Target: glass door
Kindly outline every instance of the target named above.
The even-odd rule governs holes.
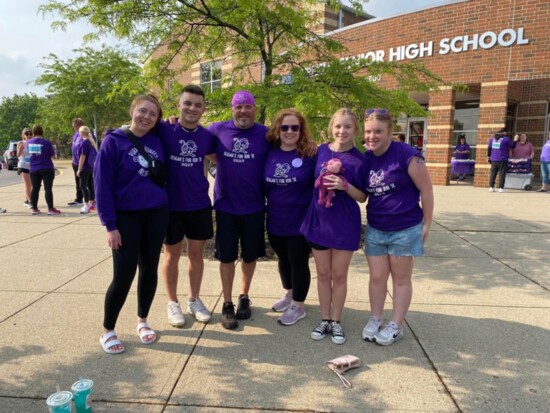
[[[417,149],[425,156],[425,148],[427,133],[427,118],[407,118],[407,131],[406,142],[410,144],[413,147]]]

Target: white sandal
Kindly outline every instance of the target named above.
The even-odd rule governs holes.
[[[112,337],[116,337],[117,336],[116,332],[113,330],[99,337],[99,341],[104,351],[109,354],[119,354],[125,351],[125,349],[121,341],[117,338],[109,341]],[[113,350],[112,348],[118,345],[122,346],[124,348],[117,350]]]
[[[147,322],[140,322],[137,326],[136,330],[139,336],[142,343],[146,345],[152,344],[157,340],[157,336],[155,331],[151,329],[151,328]],[[149,341],[145,340],[145,337],[150,335],[154,335],[155,337],[154,339]],[[144,331],[140,332],[141,329],[144,329]]]

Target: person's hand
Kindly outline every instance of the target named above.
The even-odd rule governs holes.
[[[423,242],[426,242],[428,238],[429,232],[431,228],[431,226],[430,226],[425,223],[423,224],[422,233],[422,238]]]
[[[172,125],[176,124],[178,120],[178,117],[174,115],[167,117],[167,121]]]
[[[78,177],[80,177],[81,171],[82,170],[77,170],[76,175]]]
[[[107,232],[107,243],[109,247],[113,250],[118,250],[122,243],[120,232],[118,230],[115,230]]]

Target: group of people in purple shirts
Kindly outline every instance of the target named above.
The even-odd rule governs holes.
[[[175,122],[163,121],[159,101],[149,94],[135,97],[130,108],[131,122],[129,127],[108,132],[99,151],[95,169],[95,192],[99,217],[107,232],[107,243],[113,251],[114,274],[105,298],[105,313],[100,343],[105,353],[116,354],[126,350],[115,331],[117,319],[139,266],[137,334],[144,345],[157,341],[157,334],[146,321],[157,288],[157,268],[163,243],[165,253],[163,276],[168,297],[167,314],[170,325],[182,327],[186,320],[177,296],[178,264],[184,238],[187,243],[189,290],[186,312],[201,322],[208,322],[212,316],[199,297],[204,269],[203,255],[206,241],[214,236],[212,209],[215,213],[215,258],[219,260],[223,299],[221,323],[225,329],[234,329],[252,314],[249,293],[258,258],[265,255],[265,228],[271,245],[277,256],[283,294],[273,305],[273,310],[281,313],[278,322],[289,327],[306,316],[304,305],[311,283],[309,259],[313,253],[316,269],[321,318],[311,332],[311,339],[320,340],[329,335],[335,344],[346,343],[346,335],[341,323],[347,292],[347,275],[353,252],[360,248],[361,228],[360,204],[368,199],[365,250],[370,275],[369,288],[371,315],[362,332],[363,339],[387,346],[403,337],[403,323],[412,298],[412,274],[415,257],[423,255],[423,247],[431,227],[434,203],[432,186],[422,155],[406,144],[391,140],[392,117],[387,109],[367,109],[364,118],[364,136],[367,152],[362,154],[353,143],[360,130],[358,117],[349,109],[340,109],[332,116],[328,128],[330,142],[316,145],[303,114],[294,109],[284,109],[276,115],[269,128],[256,122],[256,103],[253,94],[242,89],[232,97],[232,119],[203,127],[199,122],[206,109],[203,90],[199,86],[187,85],[178,102],[179,116]],[[130,133],[140,141],[150,158],[165,162],[168,173],[167,186],[163,187],[151,179],[148,162],[131,142]],[[331,204],[319,203],[319,189],[313,184],[332,159],[338,159],[344,167],[339,175],[326,175],[324,186],[336,193]],[[393,282],[393,314],[388,324],[382,323],[389,276]],[[216,164],[213,207],[208,194],[209,185],[205,173],[205,158]],[[233,300],[233,287],[238,259],[241,263],[241,283],[236,307]]]

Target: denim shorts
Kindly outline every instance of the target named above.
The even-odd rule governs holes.
[[[424,247],[422,237],[423,222],[417,225],[403,230],[387,232],[378,230],[367,225],[365,231],[365,246],[364,251],[367,256],[383,256],[387,255],[398,256],[424,256]]]

